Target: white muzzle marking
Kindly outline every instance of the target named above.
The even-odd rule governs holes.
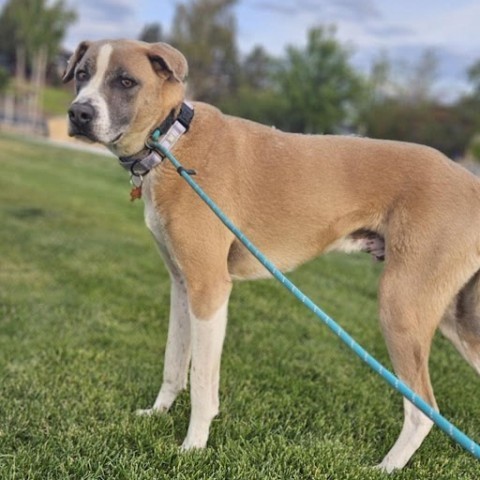
[[[96,114],[92,130],[98,140],[102,143],[110,143],[112,135],[110,115],[107,103],[105,99],[101,94],[101,90],[108,67],[113,49],[110,44],[105,44],[100,49],[96,61],[96,70],[94,75],[85,87],[81,89],[73,103],[89,103],[95,108]]]

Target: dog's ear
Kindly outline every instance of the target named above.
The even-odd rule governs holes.
[[[162,42],[158,43],[155,43],[151,45],[148,51],[148,56],[153,68],[158,74],[165,75],[170,79],[180,82],[184,81],[188,73],[188,64],[186,59],[182,53],[168,44]]]
[[[65,72],[62,78],[63,83],[66,83],[73,79],[74,73],[75,68],[87,51],[91,44],[91,42],[87,41],[82,41],[78,46],[73,54],[70,58],[67,65]]]

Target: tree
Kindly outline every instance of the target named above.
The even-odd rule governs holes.
[[[382,101],[392,95],[394,87],[391,80],[392,72],[392,66],[390,61],[386,52],[382,51],[378,57],[373,62],[371,69],[369,81],[367,83],[368,91],[367,102],[370,104]]]
[[[239,89],[219,104],[228,113],[235,114],[288,131],[310,133],[326,133],[341,130],[347,126],[352,128],[365,94],[364,82],[348,63],[349,54],[337,41],[334,37],[332,29],[314,28],[308,34],[308,42],[304,50],[289,46],[284,56],[278,59],[271,58],[261,47],[254,48],[241,64],[242,75]]]
[[[412,62],[402,59],[393,60],[383,51],[373,62],[368,82],[370,94],[368,100],[370,102],[381,102],[389,98],[395,98],[405,103],[416,105],[420,103],[428,103],[436,101],[434,88],[438,75],[439,62],[437,52],[433,49],[425,49],[417,60]]]
[[[235,90],[238,83],[238,56],[236,42],[236,22],[233,10],[236,0],[191,0],[187,2],[178,3],[174,17],[170,42],[182,52],[189,59],[189,71],[191,94],[196,99],[216,103],[219,99]]]
[[[480,139],[479,135],[480,129],[480,60],[478,60],[470,66],[467,71],[467,77],[472,88],[471,93],[466,94],[458,103],[458,108],[468,116],[473,126],[473,131],[470,140],[470,151],[477,160],[480,160]]]
[[[246,85],[242,85],[234,94],[223,98],[219,105],[225,113],[230,114],[280,128],[284,128],[284,124],[285,118],[288,114],[288,105],[277,90],[271,88],[263,89],[255,89]]]
[[[153,43],[162,42],[164,37],[163,36],[162,26],[158,23],[151,23],[145,25],[139,37],[139,40],[144,41],[149,43]]]
[[[43,71],[43,64],[58,52],[67,27],[77,18],[75,12],[67,7],[64,0],[58,0],[53,3],[47,0],[8,0],[0,15],[0,51],[10,59],[14,58],[16,62],[17,77],[24,80],[27,76],[27,65],[31,71],[35,69],[35,63]]]
[[[16,88],[28,92],[28,116],[34,124],[37,120],[39,104],[40,92],[44,85],[48,62],[58,51],[67,27],[77,18],[75,12],[67,7],[64,0],[57,0],[53,3],[47,0],[9,0],[5,5],[0,15],[0,28],[2,39],[6,41],[1,48],[6,56],[15,57],[16,69]],[[27,76],[27,67],[31,74],[31,81],[32,87],[25,88]]]
[[[287,111],[280,127],[290,131],[310,133],[327,133],[336,131],[347,123],[353,121],[352,114],[361,98],[363,90],[363,84],[360,77],[349,64],[349,52],[334,38],[334,29],[318,27],[311,29],[308,33],[307,46],[303,49],[291,46],[287,48],[286,57],[281,64],[278,76],[279,89],[287,105]]]
[[[435,102],[414,104],[405,102],[398,98],[389,98],[372,106],[364,119],[367,126],[366,133],[369,137],[405,141],[432,146],[453,159],[463,155],[468,146],[474,132],[474,125],[468,109],[461,103],[454,105],[442,105]]]
[[[467,75],[468,79],[472,86],[473,92],[473,97],[480,99],[480,60],[478,60],[473,64],[471,65],[467,71]]]
[[[418,104],[423,102],[426,103],[433,101],[435,97],[434,90],[434,85],[438,76],[438,69],[439,63],[438,56],[435,50],[431,49],[426,49],[422,54],[418,61],[411,66],[407,71],[410,70],[410,74],[407,76],[403,94],[407,101]]]
[[[393,62],[384,54],[374,63],[369,81],[370,92],[362,110],[362,133],[372,137],[413,142],[432,146],[454,159],[464,155],[479,123],[480,94],[476,103],[474,94],[461,98],[454,103],[446,105],[436,98],[434,88],[438,67],[438,59],[434,50],[426,50],[416,62]],[[475,78],[480,91],[480,61],[477,68],[473,65],[468,73],[475,90]]]
[[[6,90],[9,83],[9,74],[7,70],[3,67],[0,66],[0,94],[4,92]]]
[[[255,46],[249,54],[240,62],[238,86],[232,93],[219,99],[218,104],[222,110],[228,113],[269,125],[280,126],[286,113],[286,105],[278,87],[278,80],[277,76],[279,61],[271,56],[260,46]]]
[[[277,63],[264,49],[262,46],[255,46],[251,52],[247,55],[241,65],[241,69],[242,83],[254,89],[264,89],[272,87],[272,82]]]
[[[16,68],[15,72],[16,78],[20,81],[25,81],[26,61],[26,49],[23,31],[26,27],[21,27],[24,17],[22,10],[25,6],[22,1],[9,0],[4,6],[0,14],[0,51],[10,64],[15,63]]]

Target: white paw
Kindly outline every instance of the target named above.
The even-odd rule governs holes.
[[[401,469],[401,467],[396,466],[391,463],[392,462],[387,461],[384,459],[381,463],[375,466],[374,468],[382,472],[390,474],[391,473],[398,469]]]
[[[202,436],[202,438],[198,437],[197,438],[193,438],[189,435],[188,434],[181,446],[181,450],[184,452],[195,450],[203,449],[206,447],[207,439]]]

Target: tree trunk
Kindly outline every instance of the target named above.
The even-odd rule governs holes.
[[[16,50],[16,78],[19,84],[24,84],[26,80],[26,51],[24,45],[17,45]]]
[[[38,51],[37,51],[33,60],[32,83],[33,89],[29,104],[29,118],[31,118],[33,130],[42,133],[39,129],[40,119],[41,121],[40,108],[40,102],[41,96],[45,83],[48,53],[46,46],[41,46]]]

